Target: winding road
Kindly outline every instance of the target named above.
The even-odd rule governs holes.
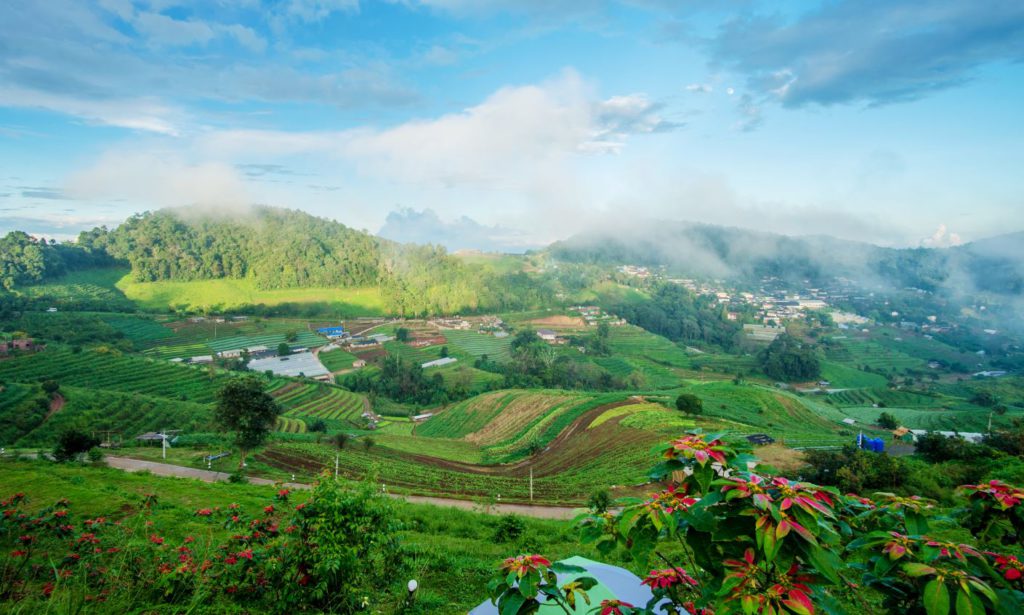
[[[483,512],[496,515],[511,514],[543,519],[567,520],[577,517],[585,509],[565,507],[518,504],[496,504],[485,507],[472,501],[428,496],[389,494],[390,497],[413,503],[427,504]],[[148,471],[155,475],[197,479],[206,482],[227,482],[228,473],[116,456],[106,456],[105,461],[111,467],[131,472]],[[272,485],[277,483],[269,479],[250,477],[249,482],[253,484]],[[293,489],[311,489],[311,484],[286,482],[284,486]]]

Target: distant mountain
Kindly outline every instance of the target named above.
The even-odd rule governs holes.
[[[866,286],[912,287],[930,290],[948,289],[962,294],[979,290],[1009,295],[1020,295],[1024,290],[1024,232],[991,238],[952,248],[926,248],[894,249],[824,236],[790,236],[719,226],[661,221],[637,224],[614,230],[581,234],[551,245],[548,249],[550,256],[566,262],[604,264],[633,264],[664,267],[679,275],[728,279],[747,279],[771,276],[797,281],[821,282],[838,276],[851,278]]]

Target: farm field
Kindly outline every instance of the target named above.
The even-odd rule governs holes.
[[[74,309],[134,311],[137,307],[115,284],[126,275],[127,270],[119,268],[101,268],[72,272],[51,281],[22,288],[17,292],[31,299],[45,300],[58,309]]]
[[[843,338],[832,338],[835,345],[828,353],[828,359],[858,368],[866,366],[874,370],[879,370],[892,373],[899,373],[906,369],[919,369],[927,367],[925,361],[900,351],[867,339],[847,337]]]
[[[376,287],[338,288],[304,288],[265,290],[259,289],[251,279],[221,279],[181,282],[165,281],[141,283],[132,281],[128,274],[116,282],[116,288],[142,309],[165,312],[168,308],[201,310],[208,309],[231,310],[246,306],[262,305],[273,306],[289,303],[304,304],[322,304],[325,313],[347,317],[380,315],[384,312],[384,301]]]
[[[335,385],[294,381],[284,381],[278,386],[269,390],[270,394],[282,408],[284,417],[300,420],[305,423],[313,420],[320,419],[337,428],[345,427],[350,428],[357,426],[357,420],[366,408],[365,398]],[[299,430],[286,428],[292,425],[286,423],[284,428],[278,430],[293,433],[304,433],[304,429]]]
[[[332,372],[351,368],[353,362],[358,359],[356,356],[340,349],[333,349],[329,351],[322,351],[317,354],[320,361],[326,368]]]
[[[325,339],[307,330],[305,321],[277,319],[256,319],[249,321],[233,321],[218,323],[209,320],[201,322],[177,321],[164,323],[160,326],[171,332],[171,336],[149,340],[144,354],[159,358],[189,357],[263,345],[273,350],[281,343],[286,341],[286,336],[290,333],[296,334],[296,339],[288,343],[293,347],[316,347],[327,343]]]
[[[480,334],[474,331],[447,330],[443,332],[448,341],[450,349],[456,349],[475,359],[485,355],[491,360],[501,362],[509,360],[509,346],[511,341],[511,337],[497,338],[491,335]]]
[[[198,403],[212,403],[220,379],[229,377],[222,372],[213,377],[207,369],[126,355],[114,350],[105,350],[101,347],[75,353],[69,350],[53,349],[0,362],[0,379],[9,382],[36,382],[48,379],[57,379],[62,386],[77,386],[142,394]]]

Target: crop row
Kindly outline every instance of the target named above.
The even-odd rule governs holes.
[[[510,356],[510,338],[497,338],[491,335],[482,334],[472,331],[444,331],[445,335],[453,346],[476,358],[486,355],[489,360],[500,361],[508,360]]]
[[[285,415],[292,417],[313,417],[329,420],[348,420],[353,419],[361,414],[364,408],[364,402],[362,397],[339,387],[319,384],[315,385],[310,384],[288,390],[277,398],[278,403],[285,409]]]
[[[198,368],[122,355],[118,352],[95,349],[75,353],[68,351],[47,351],[0,362],[0,379],[18,382],[34,382],[51,379],[67,385],[141,393],[149,395],[207,403],[213,401],[218,379]]]
[[[306,433],[307,429],[306,423],[301,419],[284,416],[279,416],[276,420],[274,430],[287,433]]]

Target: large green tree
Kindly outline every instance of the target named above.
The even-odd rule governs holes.
[[[281,410],[273,398],[265,391],[263,382],[257,377],[231,378],[218,392],[214,413],[215,420],[224,428],[235,433],[235,442],[241,451],[240,467],[244,466],[248,452],[265,441]]]
[[[787,382],[812,380],[821,376],[820,360],[812,347],[787,334],[783,334],[776,338],[759,356],[764,373],[774,379]]]

